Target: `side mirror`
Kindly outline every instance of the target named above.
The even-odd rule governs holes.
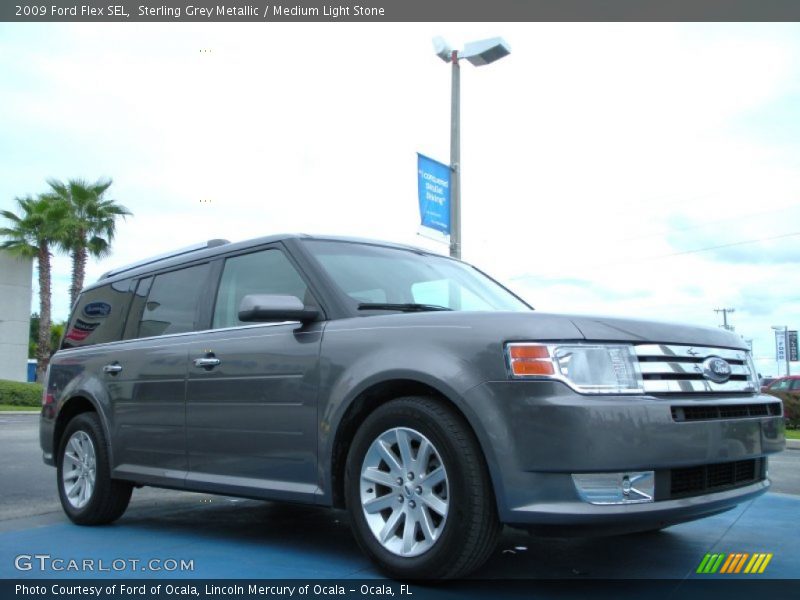
[[[246,322],[277,321],[299,321],[305,323],[315,320],[319,315],[319,310],[312,308],[306,308],[301,300],[295,296],[262,294],[248,294],[242,298],[239,308],[238,316],[239,320]]]

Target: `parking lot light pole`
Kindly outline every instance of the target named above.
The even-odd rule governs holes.
[[[786,376],[790,376],[790,366],[789,343],[789,328],[787,324],[782,326],[772,326],[771,328],[776,331],[784,331],[784,354],[786,365]]]
[[[510,53],[510,47],[501,37],[467,43],[462,51],[452,49],[440,36],[433,39],[435,52],[443,61],[452,63],[451,100],[450,157],[451,180],[450,185],[450,257],[461,259],[461,200],[460,133],[460,59],[466,59],[475,66],[482,66],[496,61]]]

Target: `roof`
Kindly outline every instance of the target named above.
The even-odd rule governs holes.
[[[149,272],[200,260],[212,258],[221,254],[282,241],[289,239],[299,239],[344,242],[368,244],[407,250],[423,254],[434,254],[426,250],[407,245],[364,238],[339,236],[296,234],[278,234],[245,240],[232,243],[223,239],[214,239],[188,247],[152,257],[110,270],[102,275],[96,282],[85,287],[89,289]]]

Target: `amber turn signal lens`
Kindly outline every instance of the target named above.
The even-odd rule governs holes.
[[[544,345],[534,344],[512,345],[508,347],[511,369],[513,376],[545,376],[554,374],[554,368],[551,359],[548,347]]]
[[[546,346],[538,345],[522,345],[518,346],[509,346],[511,359],[549,359],[550,357],[548,349]]]
[[[523,360],[513,360],[511,364],[513,375],[518,376],[545,375],[551,375],[555,373],[551,362],[543,360]]]

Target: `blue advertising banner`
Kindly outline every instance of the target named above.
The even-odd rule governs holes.
[[[422,226],[439,232],[446,235],[450,234],[450,177],[451,171],[449,166],[418,153],[418,196],[421,222]]]

